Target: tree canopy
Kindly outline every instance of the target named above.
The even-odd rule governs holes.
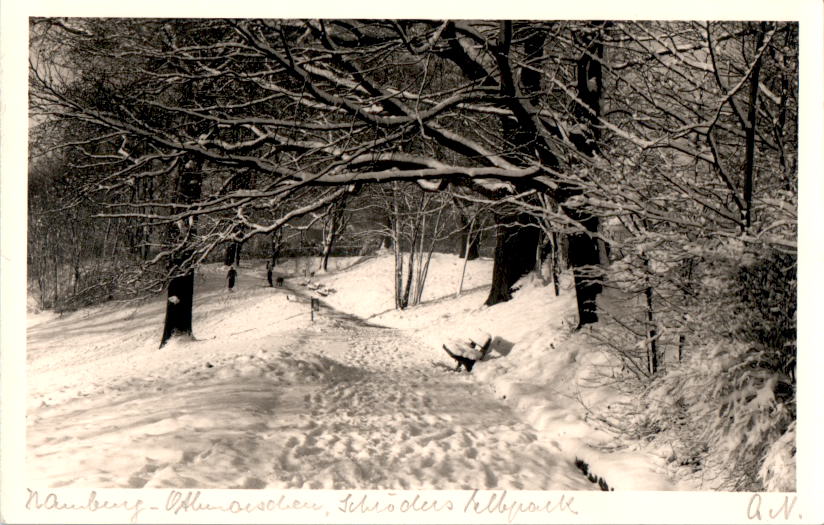
[[[582,230],[586,214],[635,218],[762,242],[793,252],[796,161],[797,28],[792,24],[681,22],[677,23],[458,21],[33,19],[32,24],[31,110],[41,127],[53,128],[32,146],[37,153],[60,147],[81,179],[80,192],[105,202],[107,216],[136,218],[157,223],[188,220],[196,216],[220,217],[196,238],[202,250],[244,228],[244,237],[272,230],[272,221],[261,222],[259,212],[301,192],[314,191],[321,206],[343,191],[337,187],[363,182],[413,179],[429,190],[460,183],[495,198],[532,189],[548,195],[561,206],[556,219],[567,228]],[[170,178],[188,159],[197,159],[204,177],[200,196],[189,203],[176,202],[169,190],[144,197],[135,189]]]

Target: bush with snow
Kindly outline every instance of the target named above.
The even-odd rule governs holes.
[[[670,461],[702,471],[702,477],[714,486],[707,488],[737,490],[769,490],[768,485],[789,488],[787,477],[791,475],[783,464],[792,463],[794,452],[787,453],[786,441],[792,439],[795,417],[794,397],[787,397],[785,393],[791,387],[789,378],[775,368],[765,352],[732,342],[726,345],[708,345],[701,348],[680,365],[671,368],[668,373],[655,379],[645,397],[648,407],[645,413],[655,429],[667,438],[676,437]]]
[[[727,243],[713,254],[704,253],[699,264],[692,269],[694,280],[687,294],[655,293],[656,302],[664,305],[654,312],[654,324],[650,327],[644,301],[624,302],[625,310],[592,331],[600,346],[620,358],[624,364],[624,388],[639,394],[643,402],[632,414],[633,424],[623,429],[628,433],[667,446],[670,464],[699,474],[705,488],[735,490],[794,490],[795,380],[795,257],[766,250],[760,253],[744,250],[739,243]],[[651,343],[649,333],[658,334],[659,369],[654,373],[644,367]],[[657,290],[664,290],[665,270],[648,265],[651,274],[644,282],[658,284]],[[620,265],[612,271],[620,278],[629,275]],[[621,292],[632,298],[626,286]],[[678,358],[672,351],[677,342]],[[685,337],[673,338],[680,331]],[[681,327],[679,317],[686,320]]]

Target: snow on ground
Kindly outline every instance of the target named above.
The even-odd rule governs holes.
[[[511,301],[491,307],[482,306],[488,294],[491,261],[470,261],[468,273],[470,292],[454,297],[455,284],[448,286],[446,275],[455,275],[453,266],[460,264],[457,258],[441,254],[435,268],[443,268],[441,282],[429,288],[430,300],[417,307],[402,311],[373,308],[381,313],[369,317],[373,322],[405,330],[429,347],[439,348],[448,334],[457,336],[486,332],[494,337],[487,359],[474,365],[472,377],[479,383],[486,386],[500,399],[504,399],[521,417],[538,431],[539,440],[563,451],[566,456],[584,460],[595,474],[602,477],[616,490],[693,490],[697,488],[685,482],[675,484],[668,479],[664,459],[637,443],[618,443],[615,436],[604,431],[588,417],[590,410],[628,401],[616,390],[605,385],[605,376],[611,373],[607,357],[587,343],[585,333],[574,333],[572,329],[577,323],[575,298],[570,279],[564,279],[560,297],[555,297],[552,285],[546,285],[533,275],[526,277]],[[368,272],[391,281],[391,263]],[[332,296],[327,300],[333,305],[344,307],[349,299]],[[329,279],[335,286],[344,286],[346,272]]]
[[[395,311],[394,292],[394,262],[392,256],[388,253],[377,257],[347,258],[340,263],[339,271],[324,275],[319,273],[310,280],[324,284],[337,292],[324,299],[337,309],[368,319]],[[422,296],[423,303],[452,296],[456,293],[464,261],[453,255],[433,253]],[[491,279],[492,260],[488,259],[478,259],[468,262],[462,290],[465,292],[482,288],[487,290]],[[414,308],[405,314],[414,316]],[[408,258],[404,255],[404,265]]]
[[[598,489],[573,464],[578,456],[617,489],[673,489],[653,457],[639,450],[608,451],[612,439],[589,424],[580,401],[607,403],[617,394],[604,389],[583,389],[598,355],[568,329],[574,320],[574,299],[568,289],[559,299],[533,281],[525,284],[512,301],[490,308],[482,306],[491,274],[490,260],[470,261],[462,295],[454,299],[462,261],[453,256],[435,254],[421,305],[403,312],[392,310],[392,257],[335,259],[331,271],[308,278],[330,290],[312,321],[306,281],[310,262],[288,261],[278,269],[286,273],[285,289],[267,287],[262,262],[244,263],[234,292],[225,291],[224,268],[210,265],[197,273],[194,318],[195,340],[176,339],[160,350],[164,297],[139,303],[113,302],[60,317],[48,313],[30,314],[28,336],[27,475],[31,485],[118,487],[452,489],[491,488],[554,490]],[[495,337],[490,355],[469,374],[453,372],[454,363],[441,349],[442,340],[481,328]]]

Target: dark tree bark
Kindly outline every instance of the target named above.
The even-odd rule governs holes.
[[[270,255],[270,259],[267,263],[266,267],[267,273],[267,280],[270,287],[274,286],[273,281],[278,283],[278,287],[282,282],[282,278],[274,279],[273,272],[279,261],[279,256],[283,246],[282,235],[282,230],[279,228],[272,233],[270,247],[271,251]]]
[[[600,260],[597,242],[587,233],[576,233],[568,237],[568,259],[573,271],[579,317],[578,327],[598,322],[597,305],[597,296],[602,291],[601,274],[599,264]],[[587,232],[593,231],[589,228],[597,228],[597,217],[590,220],[596,224],[587,228]]]
[[[192,336],[192,315],[194,280],[194,269],[189,266],[193,252],[185,248],[187,239],[195,233],[195,218],[190,218],[188,222],[183,220],[170,224],[167,234],[172,245],[177,247],[169,258],[168,266],[171,277],[168,286],[166,309],[163,332],[160,344],[161,349],[172,337],[183,335]],[[177,178],[176,199],[178,203],[192,203],[200,197],[201,191],[202,176],[199,163],[190,159],[181,169]]]
[[[141,256],[144,261],[150,259],[150,251],[151,235],[152,231],[150,225],[144,224],[140,226],[143,238],[143,244],[141,250]],[[144,198],[145,201],[152,201],[155,197],[155,184],[154,179],[149,178],[145,181]],[[148,213],[152,210],[147,206],[144,211]]]
[[[279,256],[280,251],[282,247],[282,229],[278,229],[272,233],[271,242],[270,269],[272,269],[278,264]]]
[[[332,248],[336,239],[337,235],[335,232],[331,232],[328,237],[328,238],[324,240],[322,252],[321,257],[321,270],[325,272],[328,271],[328,261],[332,251]]]
[[[227,266],[239,265],[240,259],[240,254],[242,245],[238,242],[232,241],[226,248],[224,260],[224,265]]]
[[[182,335],[192,336],[192,314],[194,279],[194,270],[188,270],[183,275],[171,278],[168,288],[168,296],[163,335],[160,345],[161,349],[171,337]],[[182,257],[173,260],[171,264],[179,266],[185,261],[185,257],[189,253],[184,253]]]
[[[485,304],[489,306],[510,300],[512,296],[512,287],[521,277],[534,269],[536,249],[540,241],[540,230],[536,227],[525,226],[519,223],[528,224],[530,217],[525,214],[501,216],[497,221],[496,242],[491,290]]]
[[[248,170],[244,170],[236,173],[224,186],[220,193],[223,194],[233,191],[250,189],[254,183],[254,176],[252,172]],[[226,248],[224,263],[225,266],[239,266],[240,262],[243,243],[236,240],[231,240]],[[241,238],[243,234],[244,230],[243,226],[236,226],[233,233],[236,239]]]
[[[422,224],[423,216],[419,214],[414,222],[411,240],[409,245],[408,266],[405,286],[403,290],[401,301],[401,309],[406,309],[409,305],[410,296],[415,270],[415,257],[418,246],[418,241],[421,235]],[[418,206],[418,210],[422,210],[424,206],[424,196],[422,195]],[[396,222],[401,222],[398,216]]]
[[[602,291],[601,274],[598,270],[600,258],[597,236],[599,224],[598,218],[577,207],[571,208],[562,205],[563,211],[571,218],[583,226],[585,231],[568,236],[568,261],[573,270],[579,318],[578,328],[598,322],[597,305],[597,296]],[[591,157],[597,150],[597,144],[600,137],[598,122],[603,81],[602,77],[601,58],[603,54],[603,44],[599,41],[596,27],[601,23],[593,22],[593,31],[576,34],[576,40],[585,50],[577,63],[577,81],[578,101],[574,112],[578,121],[584,124],[582,133],[571,135],[571,139],[581,153]],[[571,188],[562,194],[563,201],[580,194],[580,190]]]
[[[526,213],[513,213],[495,219],[498,225],[493,270],[493,278],[491,290],[485,304],[490,306],[511,299],[511,289],[515,282],[535,267],[535,257],[540,241],[540,229],[526,226],[534,220]],[[525,158],[530,158],[536,149],[542,150],[544,161],[551,166],[557,166],[557,160],[549,150],[541,147],[544,143],[539,140],[538,132],[531,118],[519,100],[519,89],[515,84],[514,74],[506,57],[512,40],[512,25],[506,21],[502,25],[502,39],[499,50],[501,59],[499,66],[504,69],[503,78],[513,80],[501,83],[501,94],[509,99],[515,118],[501,117],[502,135],[509,144],[509,152],[505,157],[514,164],[523,164]],[[520,92],[533,95],[530,103],[535,102],[541,90],[541,74],[531,68],[523,68],[520,75]],[[545,36],[538,32],[527,37],[524,42],[525,51],[533,58],[538,58],[542,55]]]
[[[345,198],[340,199],[342,200],[337,201],[330,206],[328,212],[329,215],[324,226],[321,259],[321,268],[325,273],[328,269],[328,261],[336,241],[345,226],[344,220],[345,204]]]
[[[469,246],[466,255],[466,260],[474,260],[480,257],[480,233],[474,233],[471,237],[469,241]]]
[[[403,309],[404,305],[402,301],[403,273],[403,260],[400,242],[400,211],[397,191],[392,191],[392,216],[387,216],[387,220],[391,233],[387,238],[391,238],[394,257],[394,278],[395,300],[395,308],[399,310]]]
[[[646,303],[646,310],[647,332],[648,343],[647,347],[648,353],[648,370],[651,376],[658,372],[659,360],[657,341],[657,330],[655,322],[655,314],[653,300],[653,290],[652,286],[648,284],[644,291]],[[650,263],[648,258],[644,255],[642,255],[645,267],[650,273]]]
[[[743,194],[745,207],[744,212],[744,229],[750,229],[752,220],[752,205],[754,178],[755,144],[757,110],[759,87],[759,78],[761,66],[761,60],[760,55],[755,63],[751,74],[749,96],[749,105],[745,133],[745,151],[744,184]],[[762,21],[756,47],[756,52],[762,47],[766,30],[766,24]]]

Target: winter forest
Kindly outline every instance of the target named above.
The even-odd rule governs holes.
[[[52,487],[207,488],[795,491],[799,29],[794,22],[244,19],[31,18],[29,22],[29,88],[26,471],[32,484]]]

